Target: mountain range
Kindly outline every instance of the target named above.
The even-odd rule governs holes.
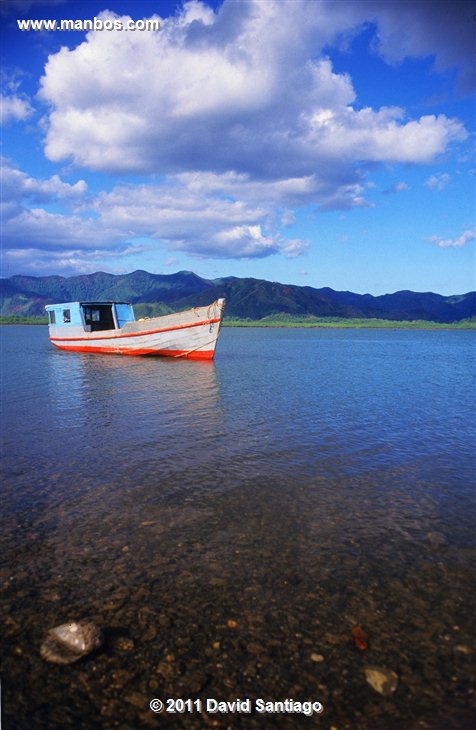
[[[0,315],[43,316],[45,304],[73,301],[127,301],[133,303],[141,316],[157,314],[207,304],[220,297],[226,297],[226,317],[258,320],[271,315],[359,318],[376,318],[407,321],[422,320],[449,323],[476,316],[476,292],[449,296],[444,296],[430,292],[420,293],[405,290],[378,296],[306,286],[288,285],[259,279],[231,277],[215,279],[204,279],[192,272],[182,271],[170,275],[154,274],[139,270],[127,274],[116,275],[102,272],[71,277],[51,276],[34,277],[18,275],[0,280]]]

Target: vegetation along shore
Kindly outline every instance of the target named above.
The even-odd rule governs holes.
[[[223,320],[223,327],[270,327],[319,328],[339,328],[362,329],[366,328],[379,329],[459,329],[476,329],[476,318],[471,318],[451,323],[444,323],[422,320],[407,321],[372,318],[305,317],[294,317],[287,315],[273,315],[257,320],[232,318]],[[39,316],[33,316],[29,317],[13,315],[0,316],[0,325],[47,325],[47,318]]]

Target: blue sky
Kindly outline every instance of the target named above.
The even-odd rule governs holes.
[[[405,289],[453,294],[475,289],[475,67],[476,2],[411,0],[229,0],[222,2],[63,1],[5,0],[2,4],[2,274],[67,275],[97,271],[124,273],[140,268],[159,274],[189,269],[204,277],[248,276],[289,283],[379,294]],[[160,31],[19,31],[17,20],[64,19],[135,20],[159,17]]]

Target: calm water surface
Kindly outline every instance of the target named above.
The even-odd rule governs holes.
[[[370,728],[473,728],[476,722],[474,617],[476,540],[475,534],[474,332],[465,331],[400,331],[272,329],[223,329],[214,363],[61,353],[48,344],[46,327],[2,327],[2,459],[2,632],[4,723],[9,728],[274,727]],[[207,715],[155,716],[147,707],[153,697],[321,700],[325,707],[324,715]],[[47,629],[65,621],[88,616],[105,629],[105,649],[67,669],[43,662],[38,651]],[[397,691],[384,697],[367,684],[364,669],[373,665],[398,674]],[[356,626],[368,636],[363,650],[355,642]]]

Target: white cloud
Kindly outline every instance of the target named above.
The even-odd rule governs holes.
[[[476,74],[474,62],[474,7],[466,0],[455,0],[437,3],[408,0],[377,0],[360,0],[355,12],[360,13],[368,19],[373,15],[378,25],[378,34],[375,46],[376,51],[389,63],[398,64],[406,58],[434,58],[436,71],[453,68],[458,70],[461,91],[468,92],[476,87]]]
[[[438,173],[431,176],[425,181],[425,186],[429,188],[437,191],[441,191],[447,187],[451,179],[449,174],[445,173]]]
[[[160,32],[91,32],[77,47],[49,55],[38,96],[49,108],[43,120],[46,156],[53,162],[71,162],[94,171],[155,176],[146,184],[116,185],[112,190],[93,195],[82,180],[67,182],[57,175],[41,181],[9,166],[4,180],[5,242],[12,255],[42,247],[68,262],[67,267],[84,266],[84,256],[132,256],[137,238],[165,251],[218,258],[260,257],[279,254],[292,258],[306,251],[307,241],[285,238],[281,228],[294,224],[296,207],[307,205],[322,211],[370,206],[364,194],[372,185],[365,175],[377,165],[392,163],[428,164],[468,135],[460,121],[432,114],[411,119],[401,107],[361,108],[350,75],[336,72],[324,50],[333,44],[343,47],[369,23],[376,23],[375,51],[392,64],[406,57],[435,55],[436,66],[442,70],[457,63],[467,82],[469,64],[456,40],[460,24],[454,6],[461,10],[460,2],[433,4],[381,0],[339,1],[227,0],[216,10],[197,0],[186,3],[174,17],[162,18]],[[32,108],[10,87],[9,94],[24,104],[10,104],[9,118],[25,118]],[[428,187],[441,190],[448,180],[443,173],[428,179]],[[409,187],[401,181],[385,192],[400,192]],[[442,13],[448,21],[447,36],[440,30]]]
[[[33,247],[50,251],[63,251],[72,247],[86,250],[100,246],[116,246],[126,238],[117,227],[107,225],[97,226],[97,215],[80,211],[78,206],[84,203],[87,186],[83,179],[71,184],[63,181],[57,174],[48,179],[33,178],[14,166],[6,160],[2,158],[2,199],[1,203],[3,252],[10,252],[20,249],[24,251]],[[58,203],[65,209],[60,212],[57,211]],[[45,208],[51,205],[55,208],[54,212]]]
[[[264,236],[260,225],[242,225],[227,229],[222,229],[213,235],[210,242],[205,244],[205,252],[209,254],[211,250],[218,258],[222,249],[225,256],[227,255],[231,248],[241,257],[263,257],[278,251],[278,245],[276,239],[271,236]]]
[[[400,122],[403,112],[397,108],[383,108],[376,112],[369,108],[365,108],[356,112],[349,106],[322,122],[315,120],[312,136],[314,147],[320,149],[322,154],[331,152],[337,157],[344,156],[348,159],[372,162],[399,162],[428,163],[444,151],[450,143],[466,137],[461,124],[444,116],[426,115],[416,121]]]
[[[11,249],[3,252],[3,267],[6,272],[11,268],[16,271],[20,270],[31,275],[49,275],[53,270],[64,276],[97,272],[98,268],[105,267],[111,273],[125,273],[130,270],[127,259],[148,251],[147,247],[141,246],[127,246],[105,251],[101,249],[83,250],[79,248],[69,248],[59,251],[36,248]]]
[[[287,225],[292,222],[294,217],[288,206],[298,206],[306,204],[314,204],[325,210],[366,206],[367,204],[363,197],[364,187],[358,180],[358,173],[353,172],[350,181],[339,180],[339,172],[336,179],[329,179],[333,171],[323,171],[322,175],[318,173],[297,177],[284,178],[276,180],[255,180],[249,174],[230,172],[219,174],[208,172],[181,173],[175,177],[190,190],[205,195],[211,194],[231,197],[250,203],[284,207],[282,225]]]
[[[367,18],[380,18],[385,29],[393,16],[388,2],[380,13],[373,3],[331,3],[243,0],[239,3],[225,2],[217,12],[199,2],[187,3],[179,15],[161,20],[160,33],[88,33],[86,40],[73,50],[64,49],[49,57],[41,83],[40,97],[50,105],[45,151],[52,161],[71,160],[80,165],[100,171],[167,174],[195,170],[219,173],[233,171],[256,179],[285,180],[318,176],[325,186],[356,185],[355,162],[431,162],[452,143],[467,137],[462,124],[443,115],[408,119],[399,108],[354,109],[355,93],[349,75],[335,73],[329,60],[322,54],[324,46],[346,32],[355,32]],[[392,38],[383,34],[380,49],[391,56]],[[418,52],[417,40],[408,52]]]
[[[2,201],[17,200],[26,198],[32,201],[43,203],[57,199],[76,199],[82,197],[87,189],[87,184],[82,179],[73,184],[62,181],[57,174],[46,180],[32,178],[22,171],[14,167],[6,160],[2,159]]]
[[[403,182],[399,182],[395,183],[385,190],[383,192],[386,194],[392,194],[402,192],[409,189],[409,185],[406,183],[402,181]]]
[[[429,241],[434,245],[440,248],[461,248],[465,246],[476,239],[476,229],[471,230],[469,229],[463,232],[459,237],[452,239],[446,239],[436,236],[429,237]]]
[[[2,197],[1,206],[3,254],[16,255],[12,252],[37,247],[49,251],[65,249],[72,246],[87,249],[98,245],[98,236],[111,245],[117,242],[117,231],[105,228],[98,234],[96,223],[92,216],[82,216],[68,206],[76,206],[85,196],[87,186],[83,179],[72,184],[65,182],[57,175],[45,180],[33,178],[13,166],[6,160],[2,159]],[[68,209],[64,212],[52,212],[43,207],[52,204],[56,207],[58,203],[65,204]]]
[[[4,250],[34,247],[51,251],[56,250],[66,250],[72,247],[76,247],[81,250],[94,249],[99,245],[106,246],[117,246],[118,241],[122,241],[126,238],[116,229],[103,226],[99,229],[94,219],[90,218],[86,219],[74,214],[51,213],[42,208],[23,208],[19,206],[10,209],[4,217],[3,236]]]
[[[98,214],[98,226],[115,226],[128,235],[148,237],[161,241],[169,250],[182,251],[194,256],[218,258],[258,258],[278,253],[295,256],[305,249],[305,244],[292,243],[283,237],[279,229],[281,221],[275,210],[276,203],[267,185],[260,186],[249,181],[246,177],[230,174],[222,176],[194,173],[167,178],[163,184],[152,184],[136,186],[117,186],[109,193],[100,193],[92,209]]]
[[[11,251],[36,247],[50,251],[95,250],[121,252],[127,244],[138,239],[148,242],[150,248],[165,248],[172,252],[181,251],[193,256],[217,258],[259,258],[279,253],[289,257],[296,257],[306,249],[306,244],[296,239],[289,241],[280,232],[281,217],[276,214],[275,205],[267,199],[270,193],[266,186],[261,191],[257,185],[249,185],[247,179],[226,175],[222,191],[218,176],[194,174],[167,178],[162,184],[118,185],[109,192],[86,196],[86,183],[81,180],[73,184],[65,183],[57,175],[47,180],[37,180],[6,163],[3,208],[3,237],[5,250]],[[63,211],[52,211],[38,205],[62,200]]]
[[[403,182],[397,182],[394,187],[396,192],[401,192],[405,190],[409,189],[409,185],[407,183]]]
[[[31,106],[27,99],[14,95],[2,95],[0,97],[0,124],[6,124],[11,121],[22,121],[29,117],[33,111]]]
[[[296,258],[304,253],[309,247],[309,242],[298,239],[289,240],[282,244],[281,249],[286,257],[292,259]]]

